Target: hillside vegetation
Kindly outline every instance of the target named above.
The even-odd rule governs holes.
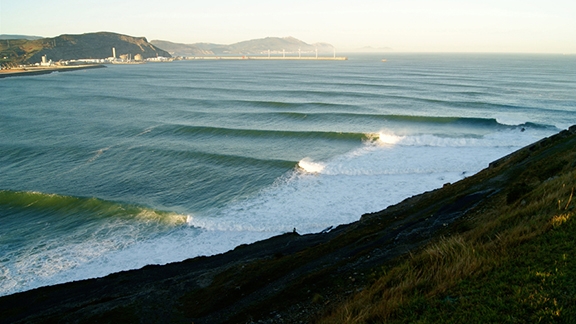
[[[408,322],[427,323],[548,323],[555,322],[576,323],[576,223],[575,219],[576,155],[572,151],[563,156],[558,156],[556,161],[544,161],[517,175],[510,191],[493,198],[490,204],[471,210],[467,215],[430,244],[409,254],[393,266],[385,266],[375,273],[373,282],[360,292],[352,296],[321,319],[319,323],[404,323]]]

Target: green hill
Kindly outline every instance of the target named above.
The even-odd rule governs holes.
[[[14,40],[0,40],[0,62],[4,63],[31,64],[40,62],[43,55],[53,61],[81,59],[104,59],[112,56],[112,48],[115,48],[117,57],[124,54],[130,54],[134,56],[139,53],[145,59],[160,56],[167,57],[171,57],[169,53],[151,44],[143,37],[135,37],[119,34],[107,32],[100,32],[77,35],[62,35],[52,38],[44,38],[33,40],[20,39]]]

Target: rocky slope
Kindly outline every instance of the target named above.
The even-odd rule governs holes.
[[[469,215],[489,208],[493,209],[503,202],[511,204],[547,180],[576,167],[576,125],[569,129],[533,144],[490,164],[488,168],[475,175],[453,184],[446,184],[443,188],[417,195],[377,213],[363,215],[359,221],[316,234],[303,235],[293,232],[249,245],[240,246],[230,252],[210,257],[200,257],[162,266],[147,266],[141,269],[116,273],[103,278],[87,280],[41,288],[0,298],[0,323],[67,322],[141,322],[248,323],[311,322],[320,314],[355,292],[364,288],[371,280],[370,275],[395,262],[398,258],[451,231],[459,230],[457,223]]]

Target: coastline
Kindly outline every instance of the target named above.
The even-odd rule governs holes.
[[[38,67],[28,67],[13,69],[0,70],[0,79],[9,77],[38,75],[49,74],[55,72],[66,72],[86,69],[101,68],[105,68],[105,64],[82,64],[84,65],[62,66]],[[346,57],[273,57],[251,56],[205,56],[201,57],[190,57],[186,59],[186,61],[207,60],[291,60],[296,61],[300,60],[309,61],[345,61],[349,59]],[[112,62],[112,64],[143,64],[147,62]],[[150,61],[154,64],[159,62]]]
[[[8,77],[23,76],[36,75],[49,74],[53,72],[67,72],[86,69],[100,68],[104,68],[107,66],[100,64],[85,64],[87,65],[65,66],[41,67],[24,68],[18,69],[0,70],[0,79]]]
[[[322,317],[344,307],[342,303],[352,296],[368,291],[376,279],[394,271],[404,275],[406,268],[393,268],[405,260],[416,260],[417,273],[436,271],[415,255],[428,245],[427,251],[437,251],[438,242],[447,237],[457,237],[479,227],[482,233],[479,240],[498,243],[496,251],[501,252],[506,233],[495,229],[491,221],[503,225],[504,231],[512,223],[519,224],[523,242],[535,237],[526,234],[536,211],[532,209],[506,216],[510,209],[531,208],[532,198],[539,197],[551,186],[564,188],[565,193],[570,193],[570,186],[560,185],[568,175],[572,180],[576,153],[576,125],[568,129],[534,143],[498,160],[477,174],[435,190],[416,195],[378,212],[362,215],[360,220],[315,234],[301,235],[294,231],[247,245],[241,245],[228,252],[208,257],[203,256],[164,265],[149,265],[140,269],[118,272],[101,278],[89,279],[44,287],[0,297],[0,323],[83,322],[113,322],[121,319],[126,322],[221,323],[243,323],[318,322]],[[428,259],[450,276],[462,272],[462,268],[445,263],[448,253],[456,253],[468,245],[460,242],[452,252],[434,254]],[[541,200],[553,214],[558,213],[555,195]],[[568,216],[573,214],[571,200],[561,203]],[[490,268],[484,267],[465,279],[474,281],[479,273],[486,273]],[[327,323],[343,322],[333,317],[323,320]],[[412,290],[421,291],[429,286],[423,284]],[[516,311],[511,314],[522,319],[524,314]],[[449,307],[457,303],[459,298],[452,298]],[[378,299],[361,305],[367,308]],[[446,295],[439,294],[441,300],[446,304]],[[572,299],[559,307],[570,306]],[[502,214],[506,219],[495,218]],[[482,302],[489,301],[482,295]],[[463,300],[475,296],[463,296]]]

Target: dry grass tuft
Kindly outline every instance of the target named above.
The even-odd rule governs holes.
[[[566,222],[572,217],[572,213],[566,213],[558,215],[557,215],[552,218],[551,221],[551,225],[554,227],[558,227],[562,225],[562,224]]]
[[[492,269],[508,258],[508,251],[513,248],[567,222],[573,216],[574,205],[572,201],[576,176],[576,170],[555,178],[544,181],[512,206],[505,203],[485,211],[480,215],[474,215],[474,220],[469,231],[442,238],[408,257],[405,261],[386,271],[371,286],[354,296],[331,314],[319,321],[323,323],[375,323],[393,320],[398,314],[398,310],[419,298],[432,298],[440,295],[463,280],[473,278]]]

